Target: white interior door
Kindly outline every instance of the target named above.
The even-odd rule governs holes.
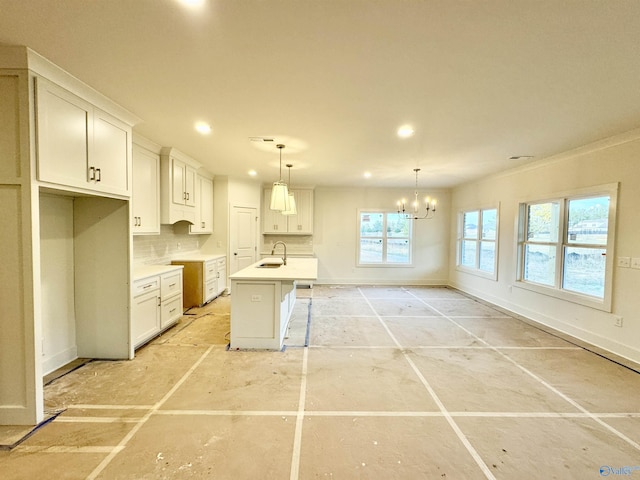
[[[230,232],[230,275],[256,262],[257,260],[257,212],[256,208],[233,206],[231,211]]]

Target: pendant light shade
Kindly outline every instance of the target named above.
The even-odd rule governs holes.
[[[274,182],[271,193],[270,208],[271,210],[284,211],[287,209],[287,203],[289,194],[287,184],[283,182],[282,177],[282,149],[286,146],[282,144],[278,144],[277,147],[280,151],[280,178],[278,182]]]
[[[286,210],[289,193],[288,192],[288,188],[286,184],[282,182],[274,182],[271,193],[270,209],[273,210],[283,211]]]
[[[295,198],[294,194],[290,191],[288,192],[286,208],[282,213],[284,215],[296,215],[297,213]],[[292,164],[286,164],[289,171],[289,186],[291,183],[291,170]]]

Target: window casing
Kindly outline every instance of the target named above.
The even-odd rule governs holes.
[[[396,212],[392,212],[369,210],[358,210],[358,243],[357,266],[412,266],[412,241],[413,225],[411,220]]]
[[[606,311],[611,311],[611,299],[613,264],[613,252],[617,195],[617,184],[609,184],[563,195],[550,199],[520,203],[518,255],[518,269],[517,286],[533,290]]]
[[[484,209],[464,210],[459,213],[458,233],[457,264],[458,268],[466,271],[497,280],[498,236],[498,207]]]

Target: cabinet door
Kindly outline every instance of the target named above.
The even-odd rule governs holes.
[[[137,347],[157,334],[160,330],[160,323],[159,290],[134,298],[132,316],[132,331],[134,346]]]
[[[271,210],[270,205],[271,189],[265,189],[263,199],[263,234],[287,234],[287,217],[283,215],[278,211]]]
[[[204,294],[205,296],[203,304],[208,302],[216,297],[218,293],[217,281],[218,280],[214,279],[210,281],[208,281],[205,285],[205,290]]]
[[[162,330],[176,322],[180,317],[182,313],[182,295],[178,295],[162,303],[161,312],[161,322],[160,327]]]
[[[37,176],[40,181],[50,182],[74,187],[87,188],[89,178],[88,165],[88,146],[91,140],[92,131],[90,127],[92,111],[91,105],[67,91],[43,79],[37,78],[37,116],[36,120],[37,134]]]
[[[200,179],[201,190],[200,201],[200,211],[201,233],[213,233],[213,180],[203,177],[199,177]]]
[[[171,162],[171,189],[172,193],[171,198],[173,204],[181,205],[185,205],[186,198],[186,194],[184,186],[185,184],[185,173],[186,165],[182,162],[172,157]]]
[[[133,234],[160,234],[159,206],[159,166],[160,160],[158,155],[134,144],[133,150],[132,200],[133,222]]]
[[[293,190],[294,195],[296,202],[296,206],[297,214],[289,216],[288,231],[295,234],[313,234],[313,190],[305,189],[301,190]]]
[[[208,178],[198,175],[197,178],[195,195],[196,203],[196,220],[195,224],[190,226],[190,233],[207,234],[213,233],[213,182]]]
[[[93,117],[93,142],[89,151],[89,167],[95,169],[95,189],[108,193],[126,195],[130,193],[129,174],[130,168],[131,128],[127,125],[108,114],[94,108]]]
[[[196,206],[196,196],[195,192],[196,188],[196,181],[197,175],[195,169],[185,164],[184,181],[185,205],[190,206]]]
[[[217,260],[217,288],[218,294],[222,293],[226,290],[227,286],[226,269],[226,258]]]

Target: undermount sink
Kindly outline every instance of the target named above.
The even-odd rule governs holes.
[[[278,268],[282,266],[282,264],[266,263],[265,264],[261,264],[256,267],[258,268]]]

